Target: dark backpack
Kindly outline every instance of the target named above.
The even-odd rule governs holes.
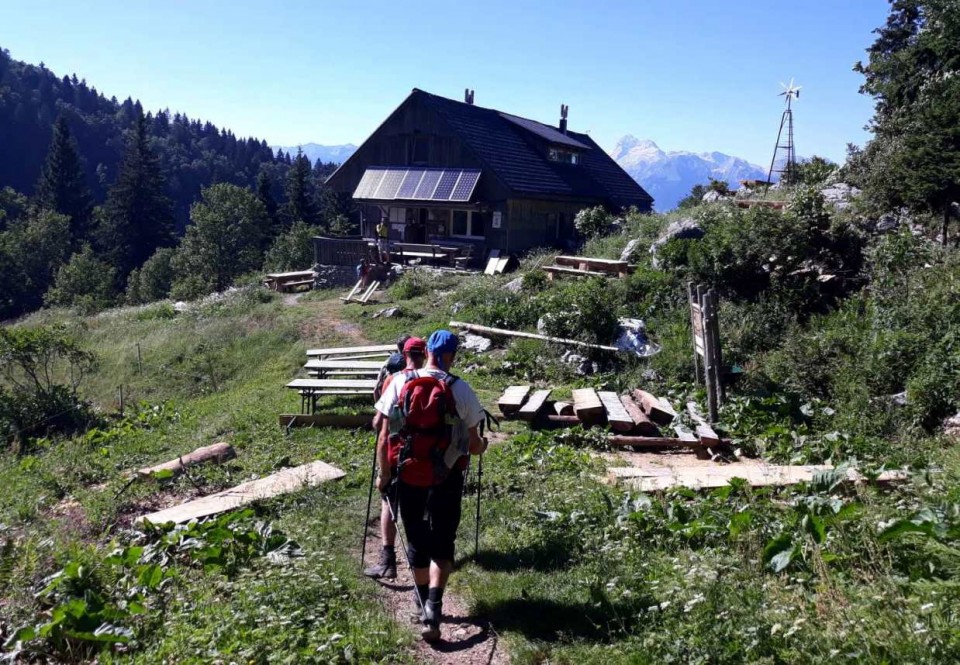
[[[374,390],[374,402],[379,400],[386,386],[387,379],[394,374],[403,370],[406,362],[404,356],[399,353],[393,353],[381,369]]]
[[[403,422],[398,434],[400,448],[398,464],[399,468],[399,478],[408,484],[423,487],[438,485],[446,479],[449,469],[444,460],[444,454],[451,443],[453,426],[458,416],[456,406],[451,387],[458,379],[448,374],[438,378],[432,375],[417,376],[415,372],[407,372],[405,384],[401,387],[397,405]]]

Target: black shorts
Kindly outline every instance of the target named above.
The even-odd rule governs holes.
[[[455,539],[461,517],[461,504],[464,481],[464,472],[454,469],[442,484],[431,487],[418,487],[398,482],[400,513],[407,538],[408,557],[413,568],[426,568],[431,561],[454,561]]]

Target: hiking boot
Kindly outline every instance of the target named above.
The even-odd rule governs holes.
[[[383,549],[381,552],[380,558],[378,563],[364,570],[364,575],[375,579],[384,578],[396,578],[397,574],[397,564],[395,551]]]
[[[424,613],[423,626],[421,630],[421,636],[424,641],[430,642],[434,642],[439,640],[441,636],[440,624],[442,615],[442,602],[436,602],[428,600],[424,605]]]

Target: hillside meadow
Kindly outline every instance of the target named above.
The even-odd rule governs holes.
[[[517,383],[562,387],[647,388],[678,403],[704,398],[694,385],[684,288],[689,280],[714,284],[722,294],[721,331],[727,361],[742,367],[719,423],[741,453],[779,462],[848,464],[869,475],[885,468],[908,468],[912,480],[892,486],[848,485],[835,473],[790,488],[752,488],[742,482],[711,491],[672,490],[648,495],[601,483],[603,437],[592,431],[533,432],[509,422],[485,458],[480,551],[473,552],[473,519],[463,519],[452,591],[495,631],[512,662],[951,662],[959,658],[957,577],[960,572],[960,457],[939,422],[957,409],[958,254],[905,231],[878,236],[800,194],[791,212],[743,211],[721,203],[667,216],[630,216],[616,229],[587,242],[583,255],[617,257],[629,239],[640,238],[639,268],[628,280],[544,280],[536,252],[515,273],[496,277],[408,273],[380,297],[401,309],[396,317],[371,318],[380,306],[342,305],[339,291],[315,291],[293,299],[248,286],[177,309],[169,302],[110,310],[84,318],[65,310],[43,310],[16,324],[19,329],[62,323],[97,361],[78,389],[98,416],[76,435],[33,436],[0,457],[0,633],[12,658],[80,662],[415,662],[412,633],[388,614],[374,584],[357,574],[373,436],[366,432],[325,428],[282,430],[276,415],[299,411],[299,397],[283,387],[301,368],[307,347],[390,341],[403,331],[424,335],[453,319],[530,330],[544,317],[550,333],[609,343],[618,315],[640,316],[663,351],[650,360],[597,356],[599,374],[581,377],[561,359],[564,349],[522,339],[485,354],[462,353],[457,367],[491,410],[504,386]],[[318,458],[343,469],[347,477],[176,531],[133,526],[138,515]],[[125,472],[169,459],[215,441],[229,441],[239,454],[227,464],[196,467],[186,476],[128,483]],[[646,247],[683,214],[703,225],[703,239],[669,241],[653,263]],[[798,269],[813,260],[845,278],[839,290]],[[346,413],[370,408],[361,398],[329,405]],[[464,515],[473,515],[475,484],[470,481]]]

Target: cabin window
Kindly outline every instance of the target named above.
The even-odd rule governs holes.
[[[579,153],[567,149],[555,147],[549,148],[548,157],[551,161],[569,164],[578,164],[580,159]]]
[[[482,213],[475,211],[457,210],[453,210],[451,220],[451,236],[470,238],[484,238],[486,224]]]

